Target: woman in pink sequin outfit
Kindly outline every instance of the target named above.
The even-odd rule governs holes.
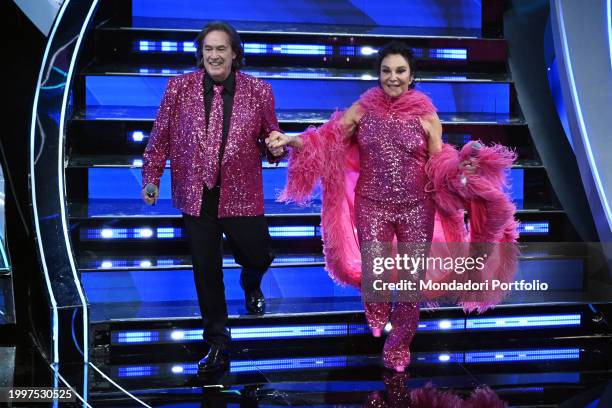
[[[321,177],[323,190],[322,223],[326,268],[337,282],[363,288],[374,279],[372,260],[391,256],[394,241],[399,254],[405,248],[410,256],[417,247],[426,250],[433,237],[436,202],[429,188],[432,158],[459,156],[455,150],[442,144],[442,128],[434,107],[427,96],[414,89],[414,70],[411,50],[401,43],[394,42],[379,50],[378,69],[381,87],[370,89],[344,113],[338,112],[324,125],[317,129],[311,128],[300,136],[292,137],[281,135],[268,139],[268,146],[273,150],[289,144],[292,148],[289,165],[288,184],[281,197],[285,201],[303,202],[307,200],[317,179]],[[364,296],[366,317],[375,337],[379,337],[388,322],[392,327],[384,345],[383,360],[386,367],[401,373],[410,362],[410,345],[419,322],[419,303],[415,301],[393,301],[387,292],[374,299]],[[454,222],[454,237],[463,237],[456,207],[446,217]],[[466,161],[460,169],[468,174],[472,172],[471,163]],[[508,221],[513,222],[511,207]],[[385,275],[385,282],[393,278]]]

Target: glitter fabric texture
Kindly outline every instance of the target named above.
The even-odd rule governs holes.
[[[360,122],[356,136],[360,159],[360,175],[356,186],[355,209],[356,227],[363,259],[362,276],[365,283],[373,279],[373,271],[369,261],[379,257],[390,257],[393,239],[397,240],[398,252],[402,247],[401,243],[424,244],[431,242],[434,224],[435,204],[431,196],[425,189],[428,180],[425,168],[428,159],[427,136],[420,123],[418,116],[401,117],[391,108],[387,113],[367,109]],[[386,340],[383,352],[384,366],[393,369],[402,369],[410,363],[409,346],[418,326],[419,307],[417,302],[396,301],[394,305],[390,300],[365,304],[366,317],[372,329],[381,329],[390,321],[392,328]],[[390,278],[387,270],[385,279]]]
[[[357,135],[360,163],[360,177],[357,184],[355,193],[375,200],[387,203],[408,204],[428,199],[424,186],[428,182],[425,166],[428,159],[427,140],[418,117],[414,117],[407,120],[400,119],[393,114],[381,115],[374,112],[366,112],[360,122]]]
[[[204,183],[204,163],[218,158],[209,158],[200,146],[201,141],[206,142],[206,132],[203,89],[202,84],[204,70],[199,70],[170,79],[154,124],[150,139],[144,154],[142,174],[143,186],[150,182],[158,186],[167,158],[171,164],[173,205],[184,213],[199,217]],[[263,141],[272,130],[280,130],[274,108],[274,100],[270,84],[254,77],[236,71],[236,83],[230,127],[221,167],[221,187],[218,217],[247,216],[262,215],[264,211],[261,161],[263,149]]]

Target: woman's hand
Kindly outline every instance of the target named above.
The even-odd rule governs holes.
[[[277,156],[283,154],[287,145],[296,148],[302,148],[302,141],[301,137],[297,136],[290,137],[280,132],[276,131],[272,131],[269,135],[265,140],[267,147],[271,151],[273,155]],[[281,152],[278,154],[276,153]]]

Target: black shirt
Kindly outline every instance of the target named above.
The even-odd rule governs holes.
[[[221,94],[223,102],[223,116],[222,139],[219,155],[219,169],[221,169],[221,162],[224,152],[229,131],[235,91],[235,73],[233,70],[228,77],[221,83],[215,82],[205,71],[203,89],[204,87],[204,100],[205,106],[206,126],[208,127],[209,118],[212,106],[212,102],[214,95],[213,87],[216,85],[223,85],[223,90]],[[217,186],[220,185],[221,172],[220,170],[217,180]]]

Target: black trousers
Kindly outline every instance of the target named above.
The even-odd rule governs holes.
[[[267,222],[264,216],[253,216],[218,218],[218,211],[220,188],[216,187],[210,190],[204,187],[202,206],[200,217],[182,214],[188,235],[193,262],[194,278],[204,329],[204,341],[222,348],[228,348],[230,337],[227,328],[228,315],[223,277],[223,233],[226,236],[237,263],[242,266],[241,277],[245,290],[259,288],[263,276],[273,260],[270,243],[271,243]]]

